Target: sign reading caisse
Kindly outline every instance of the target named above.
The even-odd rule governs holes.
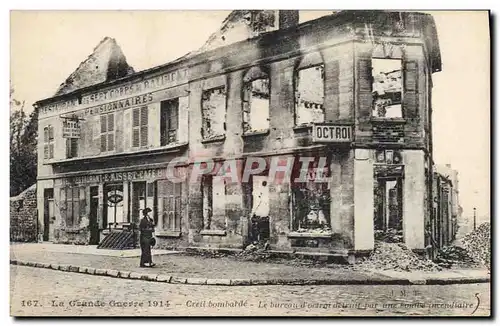
[[[348,125],[319,124],[315,124],[312,131],[313,133],[313,141],[316,142],[346,143],[353,141],[353,137],[352,126]]]

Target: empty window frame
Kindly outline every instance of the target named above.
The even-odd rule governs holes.
[[[202,92],[202,117],[203,121],[202,126],[202,139],[209,139],[224,136],[226,127],[225,125],[226,115],[226,93],[225,86],[209,89]]]
[[[202,180],[203,212],[203,229],[208,230],[225,230],[225,222],[226,214],[225,210],[226,206],[226,186],[224,177],[219,176],[205,175]]]
[[[243,129],[244,133],[248,133],[261,131],[265,131],[269,129],[269,117],[270,95],[269,78],[265,77],[251,80],[244,83],[242,104],[243,106]]]
[[[372,58],[372,96],[373,100],[372,111],[372,116],[378,118],[403,118],[402,105],[402,90],[403,86],[402,79],[402,63],[401,59]]]
[[[295,100],[295,125],[301,125],[313,123],[321,123],[325,121],[324,102],[324,65],[317,65],[297,70],[295,82],[296,83]]]

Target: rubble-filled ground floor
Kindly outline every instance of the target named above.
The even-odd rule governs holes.
[[[100,244],[110,233],[129,232],[137,234],[136,226],[145,207],[150,207],[156,224],[155,236],[159,247],[243,248],[252,243],[259,242],[274,250],[343,254],[373,250],[375,241],[389,237],[391,242],[403,242],[409,249],[422,250],[432,243],[433,221],[430,199],[432,189],[429,185],[429,169],[425,153],[421,150],[323,148],[319,150],[303,151],[264,157],[248,156],[234,159],[231,163],[221,160],[200,164],[177,164],[174,172],[168,170],[171,166],[151,168],[146,164],[115,168],[109,166],[66,174],[62,177],[40,179],[37,184],[39,221],[41,226],[40,235],[44,240],[59,243]]]

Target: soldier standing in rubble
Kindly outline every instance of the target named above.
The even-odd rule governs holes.
[[[151,247],[153,245],[154,239],[153,235],[154,229],[154,224],[153,220],[149,217],[148,213],[152,211],[147,206],[143,211],[143,217],[140,221],[139,227],[140,233],[140,240],[141,254],[140,267],[146,267],[148,263],[150,268],[156,265],[152,262]]]

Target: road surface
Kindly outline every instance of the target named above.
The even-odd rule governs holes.
[[[490,312],[490,283],[457,285],[371,286],[360,285],[350,286],[220,286],[166,284],[136,280],[130,280],[11,265],[11,315],[16,316],[198,316],[350,316],[422,316],[433,315],[488,316]]]

